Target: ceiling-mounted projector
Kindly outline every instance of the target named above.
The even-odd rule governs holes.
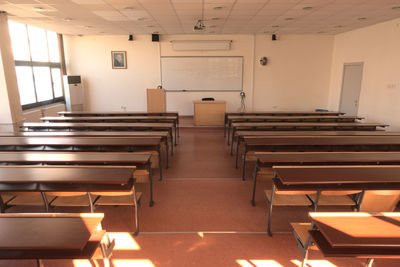
[[[200,31],[204,30],[206,26],[204,24],[202,20],[198,20],[198,21],[194,27],[194,31]]]

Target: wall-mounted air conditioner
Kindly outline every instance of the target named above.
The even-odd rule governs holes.
[[[65,75],[64,78],[64,83],[65,97],[66,107],[68,111],[80,111],[84,110],[84,89],[81,80],[81,76],[70,76]]]

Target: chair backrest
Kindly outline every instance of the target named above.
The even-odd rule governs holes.
[[[400,191],[396,190],[391,191],[383,190],[369,190],[365,192],[361,206],[359,211],[366,212],[393,212],[396,206],[400,200]]]

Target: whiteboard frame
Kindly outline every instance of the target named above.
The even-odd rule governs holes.
[[[244,57],[242,56],[161,56],[160,59],[160,82],[162,87],[167,93],[170,92],[241,92],[243,91],[243,87],[244,67]],[[163,81],[162,74],[162,59],[164,58],[241,58],[242,60],[242,70],[241,89],[239,90],[169,90],[164,88],[162,82]]]

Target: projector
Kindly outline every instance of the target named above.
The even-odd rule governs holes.
[[[194,27],[194,31],[201,31],[205,29],[205,26],[202,20],[198,20],[198,21]]]

